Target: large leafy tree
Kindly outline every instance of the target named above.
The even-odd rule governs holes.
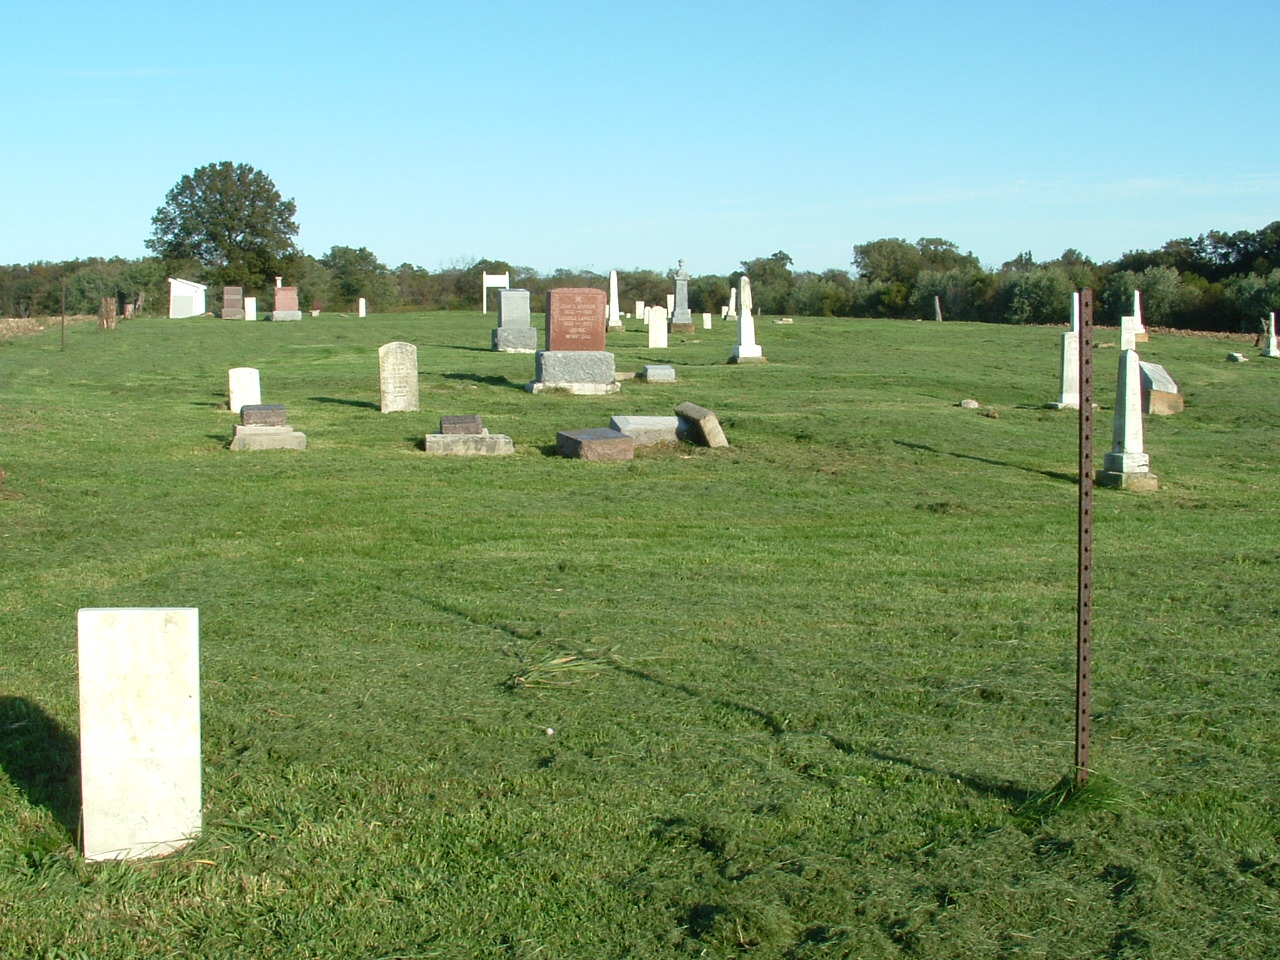
[[[147,247],[166,261],[195,261],[206,269],[205,278],[213,283],[268,286],[272,277],[286,273],[297,254],[293,239],[298,232],[295,201],[283,199],[269,176],[251,166],[224,161],[203,166],[185,176],[169,191],[153,218],[153,237],[145,242]]]

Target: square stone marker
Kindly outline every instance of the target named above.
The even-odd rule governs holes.
[[[181,849],[202,831],[202,815],[198,609],[190,608],[79,609],[78,634],[83,851],[87,860],[131,859],[166,854]]]
[[[604,291],[591,288],[555,288],[546,293],[546,326],[545,351],[604,351],[606,343],[606,318],[607,298]]]
[[[439,433],[447,435],[474,435],[483,434],[487,432],[483,426],[482,418],[478,415],[441,416]]]
[[[634,459],[634,439],[616,430],[607,428],[592,428],[557,432],[556,451],[559,456],[595,461],[617,461]]]
[[[662,364],[653,364],[643,366],[643,378],[648,382],[676,382],[676,373],[674,365]]]
[[[261,404],[261,390],[259,369],[241,367],[229,369],[229,408],[234,413],[240,413],[244,406]]]
[[[728,442],[715,414],[711,411],[689,402],[685,402],[675,408],[675,414],[689,423],[689,436],[709,447],[729,447]]]
[[[246,405],[241,408],[242,425],[270,426],[282,426],[287,423],[285,406],[281,404],[258,404],[254,405]]]
[[[666,442],[676,443],[683,437],[684,431],[679,417],[618,415],[611,417],[610,428],[633,438],[635,446],[643,446]]]

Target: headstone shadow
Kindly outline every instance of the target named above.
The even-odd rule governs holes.
[[[0,767],[31,804],[48,810],[73,839],[78,836],[80,812],[80,753],[78,737],[67,730],[33,701],[20,697],[0,696]]]
[[[368,409],[381,410],[380,404],[370,401],[355,400],[329,397],[309,397],[308,401],[326,404],[336,404]]]
[[[908,758],[857,745],[824,731],[812,729],[790,729],[769,712],[728,698],[709,695],[685,683],[670,681],[633,667],[619,665],[614,668],[628,675],[671,690],[675,690],[695,699],[705,700],[748,717],[757,722],[773,737],[788,735],[810,735],[822,738],[834,749],[846,755],[904,766],[923,774],[958,781],[976,793],[991,797],[1007,804],[1014,811],[1037,796],[1038,792],[1014,783],[950,771]]]
[[[517,383],[504,376],[492,375],[485,376],[466,373],[445,373],[443,378],[454,380],[463,380],[493,386],[513,388],[524,391],[525,387],[523,382]]]

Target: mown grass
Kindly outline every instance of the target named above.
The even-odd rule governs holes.
[[[1156,336],[1142,354],[1168,367],[1187,395],[1186,413],[1146,423],[1159,494],[1096,493],[1094,777],[1081,795],[1058,789],[1070,767],[1074,678],[1075,416],[1039,408],[1056,396],[1057,330],[818,319],[759,328],[768,365],[727,366],[732,330],[701,331],[649,352],[641,329],[610,337],[620,370],[673,361],[679,384],[628,383],[612,398],[526,394],[533,358],[488,351],[490,321],[474,313],[257,323],[125,320],[115,332],[71,327],[62,353],[56,328],[0,344],[0,533],[4,562],[0,615],[0,955],[19,957],[1272,957],[1280,939],[1278,545],[1275,482],[1280,363],[1227,364],[1222,341]],[[84,606],[197,606],[201,613],[206,832],[181,855],[142,864],[84,864],[77,855],[75,610]],[[605,425],[612,413],[665,414],[685,399],[717,410],[734,447],[649,449],[629,463],[593,464],[551,457],[556,429]],[[244,364],[261,369],[265,402],[283,402],[309,450],[231,453],[225,371]],[[427,458],[415,445],[443,414],[478,413],[518,446],[513,458]],[[398,338],[418,344],[423,412],[385,416],[378,411],[376,346]],[[1109,441],[1110,376],[1102,375],[1099,449]],[[1110,373],[1116,350],[1101,347],[1098,370]]]

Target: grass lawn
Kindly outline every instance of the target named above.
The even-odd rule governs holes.
[[[1142,357],[1164,364],[1186,394],[1186,412],[1145,423],[1159,493],[1095,492],[1094,775],[1087,790],[1063,803],[1054,788],[1071,769],[1074,701],[1076,414],[1041,409],[1057,396],[1058,329],[809,318],[757,328],[768,364],[728,366],[732,328],[673,336],[669,351],[649,351],[643,325],[609,337],[620,371],[674,362],[679,383],[628,382],[609,398],[527,394],[534,358],[489,351],[492,317],[445,313],[309,318],[297,323],[133,319],[111,332],[80,325],[0,342],[0,904],[0,956],[60,960],[107,957],[398,958],[1273,958],[1280,947],[1280,443],[1280,361],[1224,362],[1235,342],[1154,334]],[[152,862],[87,864],[77,855],[77,608],[185,605],[200,608],[205,833],[183,853]],[[718,412],[732,448],[643,448],[630,463],[590,463],[553,457],[556,430],[607,425],[611,414],[666,415],[687,399]],[[307,451],[230,452],[227,369],[259,367],[265,403],[284,403]],[[514,458],[429,458],[416,447],[442,416],[469,412],[516,442]],[[418,345],[421,413],[380,414],[376,347],[394,339]],[[1117,332],[1100,330],[1097,459],[1109,446]]]

